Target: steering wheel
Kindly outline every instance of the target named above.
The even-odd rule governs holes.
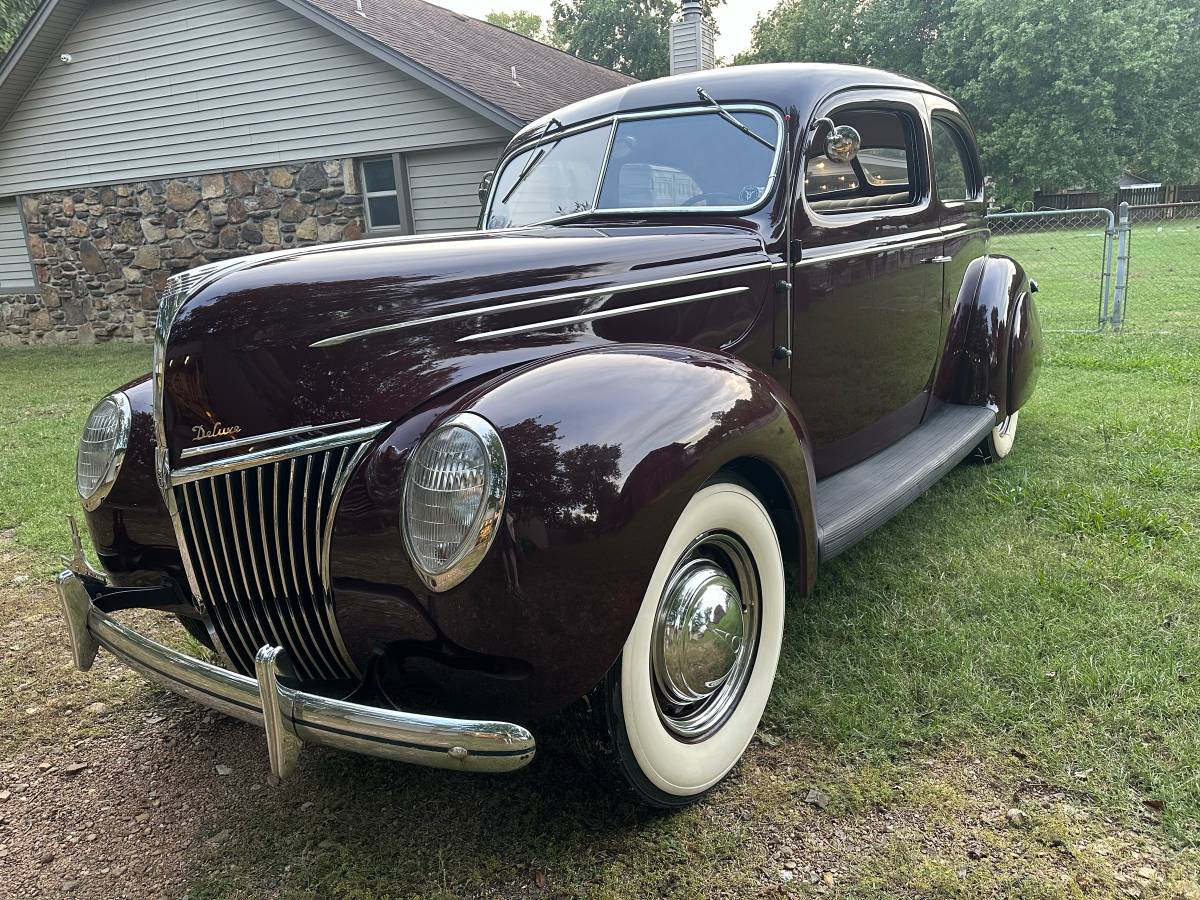
[[[735,205],[737,202],[737,196],[731,193],[720,192],[706,193],[708,192],[694,195],[682,203],[683,207],[689,207],[698,205],[711,199],[722,199],[726,202],[722,205]]]

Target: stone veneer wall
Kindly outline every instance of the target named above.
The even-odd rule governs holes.
[[[236,256],[362,237],[365,229],[352,159],[236,171],[161,181],[149,181],[23,196],[21,202],[40,294],[0,295],[0,345],[91,342],[113,340],[150,341],[158,295],[173,272]]]

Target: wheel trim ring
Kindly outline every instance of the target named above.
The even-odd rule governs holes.
[[[678,740],[689,743],[701,742],[721,728],[737,707],[753,672],[761,633],[761,587],[753,556],[742,540],[730,532],[714,531],[705,533],[694,540],[683,553],[666,582],[656,615],[656,622],[661,620],[666,602],[681,570],[694,560],[706,558],[698,555],[704,548],[713,547],[726,556],[736,571],[725,571],[738,587],[743,609],[743,640],[737,659],[718,687],[707,697],[676,712],[664,701],[654,663],[660,652],[657,639],[652,639],[652,650],[650,662],[654,701],[660,720],[669,733]]]

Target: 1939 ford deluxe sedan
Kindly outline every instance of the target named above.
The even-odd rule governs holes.
[[[980,162],[971,127],[957,103],[927,84],[856,66],[778,65],[705,72],[639,84],[575,104],[522,130],[486,182],[480,231],[432,237],[369,240],[230,260],[178,274],[160,300],[152,373],[104,397],[89,417],[78,453],[77,483],[100,569],[87,563],[79,543],[58,584],[78,668],[87,669],[101,647],[174,692],[263,727],[272,770],[286,775],[306,741],[441,768],[496,772],[524,767],[536,752],[530,725],[564,708],[643,801],[668,808],[689,803],[726,777],[752,739],[768,698],[781,650],[788,564],[799,595],[810,589],[820,567],[886,522],[968,455],[1004,458],[1037,375],[1041,342],[1031,283],[1015,261],[989,253]],[[176,615],[219,664],[163,647],[120,623],[114,612],[150,607]]]

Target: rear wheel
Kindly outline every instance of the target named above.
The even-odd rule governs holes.
[[[986,462],[999,462],[1010,454],[1014,445],[1018,425],[1019,411],[1015,411],[1008,416],[999,424],[995,426],[978,448],[978,455]]]
[[[731,772],[755,733],[771,690],[780,654],[784,615],[784,575],[780,545],[768,512],[754,494],[740,483],[723,482],[707,485],[690,500],[667,541],[622,654],[592,698],[591,723],[605,752],[605,760],[644,803],[663,808],[677,808],[693,803]]]

